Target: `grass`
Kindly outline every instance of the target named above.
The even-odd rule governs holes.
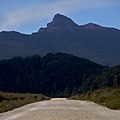
[[[105,88],[107,89],[102,89],[95,91],[91,93],[84,94],[80,94],[75,96],[70,97],[69,99],[80,100],[88,100],[99,104],[107,107],[111,109],[117,110],[118,108],[120,111],[120,87],[119,89]]]
[[[24,94],[14,93],[10,93],[0,92],[0,113],[3,112],[5,112],[11,110],[15,108],[20,107],[27,104],[39,101],[48,100],[51,98],[45,96],[41,94],[28,94],[30,93]]]

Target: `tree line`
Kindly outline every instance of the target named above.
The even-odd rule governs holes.
[[[25,92],[36,93],[40,93],[53,97],[64,97],[72,95],[79,93],[83,93],[104,87],[112,87],[116,88],[120,86],[120,66],[118,66],[111,68],[104,66],[98,64],[90,61],[84,58],[81,58],[70,54],[60,53],[48,53],[48,54],[42,57],[38,55],[31,56],[27,57],[15,57],[11,59],[1,60],[0,63],[0,89],[1,91],[14,92],[27,93]]]

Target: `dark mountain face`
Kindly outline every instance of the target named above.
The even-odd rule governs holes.
[[[115,29],[113,28],[109,28],[94,24],[95,23],[89,23],[85,25],[80,26],[75,23],[69,18],[65,16],[60,14],[56,14],[54,17],[52,22],[48,23],[46,28],[40,28],[38,32],[27,35],[16,32],[5,32],[5,31],[0,33],[0,58],[6,58],[16,56],[23,56],[37,54],[43,55],[49,52],[62,52],[71,53],[78,56],[90,59],[90,60],[106,65],[113,65],[120,64],[120,52],[119,54],[120,48],[120,30]]]

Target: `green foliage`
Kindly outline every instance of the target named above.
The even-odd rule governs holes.
[[[98,89],[103,88],[112,88],[117,89],[120,85],[120,66],[111,67],[111,68],[100,65],[83,58],[80,58],[76,56],[70,54],[60,53],[49,53],[43,57],[41,57],[37,55],[30,57],[16,57],[12,59],[4,60],[0,61],[0,90],[5,91],[11,92],[32,93],[40,93],[53,97],[66,97],[80,93],[84,93],[91,92]],[[2,98],[0,98],[1,102]]]
[[[114,67],[105,69],[104,71],[96,76],[95,75],[94,81],[98,83],[99,84],[99,88],[104,88],[108,87],[117,88],[120,86],[120,66],[116,66]]]
[[[60,97],[69,96],[77,91],[81,91],[85,92],[90,89],[89,88],[89,84],[91,84],[91,79],[88,78],[91,77],[89,76],[98,74],[104,67],[103,66],[90,61],[86,59],[63,53],[58,53],[52,54],[54,53],[48,53],[45,57],[41,57],[38,55],[33,56],[24,58],[20,57],[14,57],[16,58],[0,61],[0,90],[4,91],[15,92],[20,92],[24,93],[27,92],[36,93],[40,93],[48,95],[53,97],[58,96]],[[88,81],[89,79],[89,83],[87,86]],[[81,87],[84,86],[86,87]]]

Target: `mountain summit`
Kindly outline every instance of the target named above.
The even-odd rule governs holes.
[[[15,32],[0,32],[0,59],[13,57],[18,56],[24,56],[28,55],[28,56],[36,54],[44,55],[49,52],[63,52],[73,54],[77,56],[83,57],[104,65],[113,65],[120,64],[120,30],[114,28],[110,28],[98,25],[93,23],[89,23],[85,25],[78,25],[71,19],[65,16],[58,13],[54,16],[53,20],[49,23],[48,23],[46,28],[40,28],[38,32],[27,35]]]
[[[73,20],[65,16],[58,13],[58,14],[55,15],[52,22],[51,22],[47,24],[47,28],[42,28],[38,31],[40,32],[47,31],[47,32],[60,31],[64,29],[65,30],[72,31],[79,28],[79,26],[75,23],[72,21]]]

